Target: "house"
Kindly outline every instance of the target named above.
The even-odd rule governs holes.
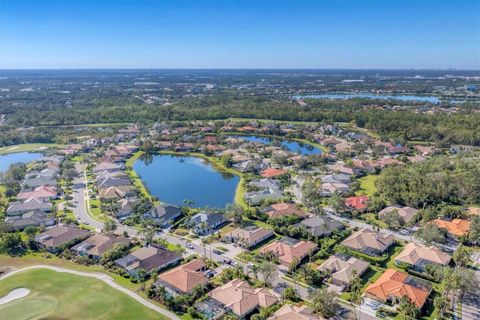
[[[300,306],[297,306],[289,304],[286,304],[279,309],[271,316],[266,320],[319,320],[324,318],[317,315],[315,315],[313,309],[309,307],[304,305]]]
[[[121,199],[130,195],[132,195],[132,188],[129,186],[120,186],[116,187],[110,187],[104,188],[99,190],[99,194],[100,198],[105,199]]]
[[[42,226],[46,227],[55,225],[55,217],[51,216],[51,214],[41,211],[30,211],[20,215],[10,216],[5,217],[4,221],[10,229],[15,230],[22,230],[30,226],[37,227]]]
[[[267,308],[275,304],[278,300],[277,296],[270,290],[265,288],[253,288],[245,281],[239,279],[235,279],[214,289],[208,295],[213,299],[219,302],[234,313],[241,318],[243,318],[259,307]]]
[[[136,275],[139,269],[143,269],[149,272],[162,269],[172,265],[174,265],[181,261],[182,257],[177,252],[171,251],[159,245],[150,245],[136,250],[124,257],[113,261],[116,265],[123,268],[133,275]]]
[[[71,250],[75,251],[78,255],[87,256],[99,260],[104,253],[112,249],[119,244],[128,244],[132,241],[126,237],[117,236],[112,233],[101,233],[92,236],[83,241],[71,248]]]
[[[387,269],[376,281],[368,286],[365,291],[365,296],[372,299],[383,303],[390,302],[394,304],[399,303],[400,299],[405,296],[420,309],[422,308],[431,292],[431,286],[425,281],[421,281],[420,279],[414,278],[403,272],[398,271],[394,269]]]
[[[328,183],[323,183],[320,188],[320,195],[324,197],[331,197],[336,194],[344,194],[349,192],[350,188],[348,184],[342,183],[336,182],[338,183],[334,183],[326,182]]]
[[[381,210],[378,214],[379,218],[382,219],[389,213],[395,211],[396,211],[401,219],[407,224],[413,219],[418,212],[419,210],[416,209],[408,206],[403,207],[395,205],[393,206],[389,206]]]
[[[42,185],[30,191],[23,191],[18,194],[16,198],[18,200],[36,199],[45,202],[56,199],[58,195],[57,193],[57,189],[58,188],[49,186],[43,185]]]
[[[395,263],[400,264],[402,263],[410,265],[415,271],[423,272],[426,265],[432,264],[437,265],[446,266],[450,263],[451,259],[450,255],[436,248],[432,247],[425,247],[411,242],[406,245],[404,249],[395,259]]]
[[[173,295],[189,293],[198,285],[202,285],[208,282],[208,278],[204,275],[203,271],[206,267],[205,263],[202,260],[196,259],[183,265],[177,267],[158,276],[157,284],[164,285],[169,292]]]
[[[249,186],[259,190],[257,191],[246,192],[244,196],[247,201],[252,205],[259,205],[262,201],[269,200],[278,200],[283,198],[284,196],[277,181],[270,179],[263,179],[256,181],[249,182]]]
[[[324,183],[337,183],[350,184],[351,182],[351,177],[350,175],[342,174],[327,174],[329,175],[325,175],[321,176],[321,182]]]
[[[373,255],[380,255],[388,249],[394,242],[394,236],[390,234],[388,235],[381,234],[370,230],[363,229],[357,231],[341,242],[342,245],[351,249],[362,252],[366,254]]]
[[[299,217],[306,217],[306,213],[295,204],[293,203],[276,203],[278,204],[273,204],[267,207],[262,210],[269,218],[274,219],[272,218],[277,218],[285,216],[295,215]]]
[[[200,235],[204,235],[209,234],[220,227],[228,222],[222,213],[214,213],[208,214],[204,212],[200,212],[190,218],[188,222],[188,226],[191,227],[194,233]]]
[[[279,169],[273,168],[268,168],[262,171],[261,171],[260,175],[264,178],[275,178],[286,174],[289,172],[286,170]]]
[[[331,165],[327,165],[327,167],[331,172],[343,174],[348,175],[356,175],[358,172],[358,170],[343,165],[336,163],[338,164]]]
[[[238,228],[228,233],[224,236],[224,240],[228,242],[239,243],[243,247],[248,249],[274,236],[273,231],[268,229],[262,228],[253,225],[245,227],[242,228]]]
[[[317,270],[322,271],[328,271],[328,270],[332,272],[331,277],[332,283],[333,283],[339,286],[348,287],[351,282],[355,276],[359,277],[369,268],[369,263],[359,259],[352,257],[344,255],[337,254],[330,257],[317,268]]]
[[[88,230],[77,228],[79,227],[68,225],[58,225],[52,228],[51,228],[46,231],[39,234],[35,237],[35,242],[40,246],[45,248],[51,252],[57,252],[72,244],[72,245],[77,242],[87,237],[91,234]]]
[[[115,212],[115,217],[120,220],[122,220],[129,216],[133,213],[133,205],[135,204],[136,200],[121,198],[123,199],[121,199],[117,201],[118,206],[118,210],[119,211]]]
[[[19,201],[14,202],[10,204],[6,211],[7,215],[11,216],[14,215],[21,215],[33,211],[50,212],[53,206],[51,202],[45,202],[41,200],[37,199],[30,198],[23,202]]]
[[[457,238],[463,236],[470,231],[470,221],[462,219],[454,219],[451,221],[439,219],[434,219],[431,223],[435,224],[440,228],[442,228],[446,230],[451,237]]]
[[[130,186],[131,184],[129,179],[125,178],[106,177],[96,182],[99,189],[101,188],[102,189],[111,187]]]
[[[358,211],[363,211],[367,209],[368,202],[369,198],[368,196],[363,195],[361,196],[357,196],[347,197],[345,200],[345,205],[351,209]]]
[[[298,225],[305,227],[313,237],[320,237],[332,234],[333,231],[336,230],[343,229],[344,225],[337,221],[325,216],[320,217],[316,215],[315,217],[309,218],[301,221]]]
[[[41,186],[48,186],[57,187],[58,183],[56,178],[51,177],[35,176],[37,177],[28,178],[24,179],[20,184],[22,189],[27,190],[34,189]]]
[[[284,237],[281,239],[273,242],[263,247],[258,251],[263,254],[272,252],[276,255],[281,265],[282,265],[288,268],[293,264],[298,264],[318,247],[315,243],[308,241],[304,241],[298,240],[288,237]]]
[[[168,204],[161,204],[149,210],[146,215],[154,220],[156,224],[160,225],[165,227],[170,225],[172,221],[174,221],[181,217],[183,213],[180,207]]]
[[[115,163],[107,162],[101,162],[103,163],[99,163],[92,169],[94,174],[97,173],[105,171],[111,171],[124,170],[125,168],[124,164]]]

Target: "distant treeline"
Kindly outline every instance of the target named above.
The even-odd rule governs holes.
[[[173,104],[160,106],[147,104],[137,105],[114,106],[109,103],[101,103],[94,107],[82,107],[60,108],[46,111],[35,108],[19,108],[14,113],[9,115],[9,124],[17,127],[22,126],[55,125],[69,125],[89,123],[108,123],[131,122],[149,123],[174,120],[223,119],[233,117],[254,119],[255,118],[276,120],[309,121],[326,123],[339,122],[353,122],[359,127],[375,130],[384,138],[401,138],[407,140],[431,141],[441,146],[447,146],[453,144],[464,144],[480,146],[480,114],[475,112],[475,108],[466,106],[461,113],[451,114],[431,114],[417,113],[407,110],[399,111],[365,108],[366,101],[361,100],[345,101],[309,101],[309,106],[301,106],[297,103],[288,99],[272,101],[269,97],[236,97],[232,95],[216,95],[203,97],[187,98]]]

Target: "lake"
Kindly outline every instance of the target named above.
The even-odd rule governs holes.
[[[323,94],[301,95],[292,97],[295,99],[319,99],[340,100],[344,100],[356,98],[364,98],[375,99],[390,100],[413,101],[434,103],[436,104],[440,102],[440,98],[433,96],[405,95],[388,95],[365,93],[327,93]]]
[[[252,142],[257,142],[265,144],[273,144],[278,143],[278,145],[291,152],[292,152],[304,155],[310,155],[321,154],[322,150],[312,145],[299,142],[292,140],[277,138],[264,137],[252,135],[253,136],[244,136],[240,135],[231,137],[241,139]]]
[[[233,203],[236,189],[240,178],[227,172],[221,172],[217,170],[209,163],[203,159],[194,157],[163,155],[145,155],[134,163],[133,168],[141,177],[144,183],[148,188],[153,196],[158,197],[161,202],[178,205],[182,205],[184,199],[194,200],[193,207],[203,207],[207,206],[215,208],[224,208],[228,203]]]
[[[28,162],[40,159],[43,155],[40,153],[20,152],[18,153],[12,153],[8,154],[0,155],[0,172],[6,171],[9,167],[11,164],[20,162],[23,163],[28,163]]]

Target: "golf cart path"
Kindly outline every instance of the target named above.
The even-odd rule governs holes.
[[[11,276],[22,272],[27,270],[38,269],[49,269],[58,272],[63,272],[97,279],[102,281],[106,283],[117,290],[122,292],[139,302],[143,305],[173,320],[181,320],[177,315],[154,304],[143,298],[137,294],[121,286],[114,282],[112,278],[105,274],[101,273],[95,273],[83,272],[54,266],[42,265],[36,265],[18,269],[8,273],[0,278],[0,281]]]

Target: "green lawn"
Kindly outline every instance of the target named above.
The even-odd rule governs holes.
[[[34,269],[19,273],[1,281],[0,296],[4,296],[16,288],[26,288],[30,290],[30,294],[25,297],[0,306],[0,313],[4,319],[133,319],[169,319],[144,306],[124,293],[120,292],[101,281],[96,279],[44,269]]]
[[[377,193],[377,189],[375,186],[375,181],[377,180],[378,176],[379,175],[368,175],[359,179],[360,185],[360,189],[355,192],[356,195],[367,195],[371,197],[376,191]]]
[[[126,173],[132,178],[134,186],[137,187],[140,192],[145,198],[150,199],[155,205],[159,205],[161,203],[158,201],[156,201],[148,191],[145,186],[143,182],[136,172],[133,168],[135,161],[139,159],[142,155],[144,151],[138,151],[131,157],[126,161]]]
[[[63,146],[64,145],[55,144],[33,143],[31,144],[24,144],[14,145],[3,147],[0,148],[0,155],[5,154],[22,152],[37,151],[43,150],[43,148],[58,148]]]

